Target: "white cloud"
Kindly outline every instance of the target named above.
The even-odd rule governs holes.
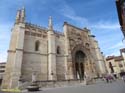
[[[118,23],[114,23],[109,21],[101,21],[103,22],[98,22],[90,26],[93,28],[99,29],[103,29],[114,30],[121,28],[120,27]]]
[[[7,60],[7,51],[4,51],[0,53],[0,64],[2,62],[6,62]]]
[[[71,15],[65,14],[65,16],[71,19],[77,23],[79,23],[80,26],[87,25],[88,24],[88,20],[85,18],[79,16],[73,15]]]
[[[5,24],[3,23],[4,24],[0,23],[0,34],[1,32],[0,36],[0,40],[7,39],[11,32],[11,30],[12,24],[8,23]]]
[[[9,44],[11,34],[11,30],[12,24],[10,23],[0,23],[0,34],[1,32],[0,37],[0,62],[5,62],[7,58],[7,52]]]
[[[112,55],[116,56],[120,55],[120,49],[124,48],[124,46],[123,42],[117,42],[119,43],[116,42],[114,46],[113,44],[113,46],[108,48],[108,46],[104,51],[106,52],[106,56],[112,56]]]
[[[120,51],[119,50],[115,50],[115,51],[108,55],[106,56],[113,56],[114,55],[115,56],[119,56],[120,55]]]
[[[119,24],[117,23],[119,22],[115,23],[108,20],[98,20],[98,22],[94,23],[93,22],[89,22],[89,20],[87,18],[79,16],[77,14],[72,7],[71,7],[65,2],[63,2],[64,6],[60,11],[61,14],[66,17],[72,20],[76,23],[78,23],[78,25],[82,27],[83,26],[87,26],[93,29],[102,29],[115,30],[120,28]]]
[[[106,55],[106,57],[109,56],[120,56],[120,50],[116,49],[114,50],[110,53]]]
[[[64,16],[72,20],[77,24],[82,27],[83,25],[86,26],[88,25],[88,19],[77,15],[73,8],[69,6],[66,2],[63,2],[64,6],[63,4],[64,7],[60,9],[60,13]]]
[[[75,12],[72,7],[71,7],[65,2],[63,2],[63,7],[60,9],[60,13],[64,15],[64,16],[69,15],[75,15]]]
[[[118,49],[119,47],[119,49],[124,47],[123,42],[119,42],[117,43],[113,46],[108,48],[108,50]]]

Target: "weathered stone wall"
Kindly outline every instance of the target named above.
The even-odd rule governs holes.
[[[75,78],[74,75],[75,74],[77,73],[74,73],[75,68],[74,67],[75,57],[75,53],[78,51],[82,51],[86,56],[88,60],[88,62],[86,59],[84,63],[87,64],[85,63],[91,64],[89,63],[90,59],[89,44],[90,46],[89,38],[88,29],[81,29],[72,25],[68,24],[69,23],[64,23],[64,32],[66,37],[65,38],[66,44],[65,44],[68,49],[66,51],[68,52],[66,52],[68,56],[67,59],[67,67],[68,65],[67,70],[68,79],[73,79]],[[85,68],[86,72],[90,74],[88,70],[92,70],[90,68],[90,64],[89,66],[89,69],[86,69],[86,66]]]
[[[90,50],[93,62],[94,63],[96,67],[95,66],[96,74],[99,75],[101,73],[100,68],[98,62],[98,55],[97,57],[98,53],[96,51],[98,47],[95,45],[96,43],[94,36],[91,36],[90,34],[90,49],[92,50]]]
[[[36,75],[36,79],[39,80],[47,80],[48,78],[48,54],[47,56],[48,48],[48,43],[46,38],[34,36],[29,35],[25,35],[24,48],[24,53],[22,65],[22,78],[24,78],[24,80],[30,80],[31,82],[32,75],[35,71]],[[38,41],[40,42],[39,48],[39,51],[35,51],[35,42]]]
[[[60,49],[59,49],[59,54],[58,53],[56,53],[56,74],[57,74],[57,80],[64,80],[65,79],[65,63],[64,62],[65,62],[65,46],[64,46],[65,40],[64,40],[64,35],[56,35],[56,49],[57,49],[57,47],[60,47]],[[57,52],[57,51],[56,51]]]
[[[39,54],[24,54],[24,57],[22,67],[22,75],[24,79],[29,80],[31,81],[32,75],[35,71],[36,77],[36,79],[39,80],[47,80],[47,56],[43,56]]]
[[[64,57],[60,55],[57,55],[57,56],[56,60],[57,58],[56,62],[56,66],[57,76],[57,80],[65,79],[65,70],[64,61]]]
[[[11,34],[10,46],[9,47],[7,61],[6,68],[4,77],[3,82],[3,87],[6,86],[4,87],[8,86],[9,81],[10,83],[10,79],[8,78],[11,78],[11,74],[13,69],[13,65],[11,64],[14,64],[15,54],[16,50],[16,46],[17,42],[16,44],[18,36],[17,33],[18,35],[17,27],[14,27]],[[6,83],[7,81],[8,83]]]
[[[96,71],[99,76],[101,76],[105,74],[106,74],[106,67],[104,61],[103,55],[101,53],[97,40],[95,40],[95,37],[91,36],[90,35],[90,40],[91,44],[90,42],[91,46],[91,53],[94,60],[94,62],[96,66]]]

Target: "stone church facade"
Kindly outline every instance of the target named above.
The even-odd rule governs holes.
[[[24,8],[22,9],[17,11],[16,20],[14,26],[12,29],[12,33],[11,38],[8,54],[7,62],[5,74],[2,84],[2,88],[16,88],[21,77],[24,81],[32,81],[32,76],[35,72],[35,77],[37,81],[55,80],[59,80],[80,79],[84,79],[84,77],[94,77],[105,73],[104,62],[100,49],[98,45],[98,42],[95,40],[94,35],[91,35],[90,30],[86,28],[82,29],[72,25],[66,22],[64,22],[63,29],[63,34],[62,32],[58,32],[53,29],[52,19],[50,16],[49,21],[49,23],[48,28],[41,27],[25,22],[25,10]]]

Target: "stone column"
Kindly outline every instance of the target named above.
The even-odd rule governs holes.
[[[21,75],[21,68],[23,56],[23,50],[24,40],[25,24],[21,23],[17,24],[16,24],[13,29],[12,32],[11,42],[10,45],[7,62],[6,69],[4,77],[2,84],[2,88],[16,88],[18,86],[18,82]]]
[[[11,86],[9,87],[14,88],[18,85],[18,81],[21,75],[21,69],[23,56],[23,52],[24,38],[24,34],[25,30],[24,26],[20,26],[18,29],[19,32],[18,33],[17,43],[16,48],[15,60],[13,66],[12,74],[11,81],[11,85],[10,83]],[[22,23],[21,25],[23,25]]]
[[[48,33],[48,75],[49,73],[48,78],[50,80],[57,80],[56,71],[56,48],[55,35],[53,29],[52,23],[52,19],[50,16],[49,20],[49,24]]]
[[[68,63],[66,62],[68,62],[69,48],[69,41],[67,33],[68,33],[67,30],[68,32],[68,28],[66,23],[64,23],[64,27],[63,28],[65,36],[65,64],[64,62],[65,66],[65,71],[66,75],[65,73],[65,79],[70,79],[69,76],[68,67]]]

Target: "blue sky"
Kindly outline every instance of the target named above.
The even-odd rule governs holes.
[[[63,22],[66,21],[81,28],[87,27],[88,28],[91,30],[92,34],[94,34],[99,43],[101,50],[106,56],[109,55],[119,55],[119,49],[125,47],[122,45],[124,45],[122,41],[123,37],[122,33],[119,26],[116,8],[115,4],[115,0],[0,0],[0,62],[5,61],[6,61],[7,55],[7,51],[9,47],[9,43],[11,34],[11,27],[12,29],[14,23],[17,10],[23,6],[25,6],[26,10],[26,21],[31,23],[40,25],[46,27],[48,26],[48,17],[51,16],[53,17],[53,22],[55,31],[56,30],[63,31]]]

